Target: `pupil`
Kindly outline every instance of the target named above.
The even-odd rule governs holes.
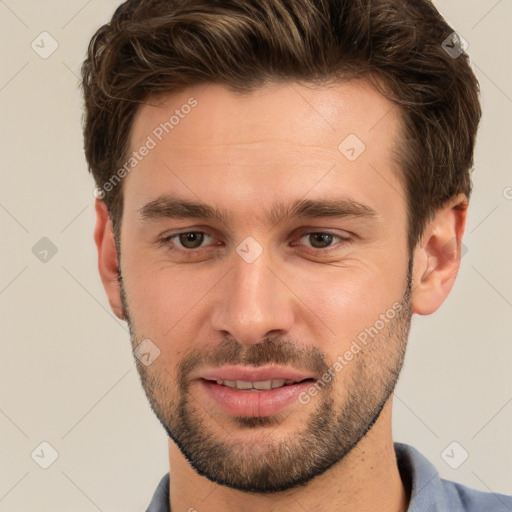
[[[312,242],[312,246],[316,248],[320,248],[328,246],[332,241],[332,235],[325,233],[318,233],[313,235]],[[322,245],[323,242],[327,242],[327,245]],[[321,245],[317,245],[317,241],[319,241]]]
[[[200,246],[204,238],[204,234],[200,233],[192,232],[190,233],[184,233],[180,235],[180,241],[184,247],[189,248],[196,248]]]

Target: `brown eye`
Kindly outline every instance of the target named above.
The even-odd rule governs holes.
[[[312,231],[302,234],[299,239],[302,243],[297,245],[301,245],[311,253],[313,253],[318,256],[323,254],[326,255],[331,251],[343,248],[352,243],[353,239],[342,235],[327,231]]]
[[[204,233],[198,232],[185,232],[187,233],[182,233],[178,235],[179,241],[181,245],[185,248],[190,249],[194,249],[200,247],[204,240]]]
[[[324,233],[320,232],[321,233],[311,233],[306,236],[310,237],[311,247],[319,249],[328,247],[332,244],[333,240],[333,235],[328,233]]]
[[[211,243],[215,241],[215,237],[207,232],[199,231],[185,231],[183,232],[165,236],[159,240],[159,245],[167,250],[186,257],[196,257],[208,250],[212,249],[211,245],[220,245]]]

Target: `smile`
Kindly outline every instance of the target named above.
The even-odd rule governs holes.
[[[234,381],[232,380],[228,380],[216,379],[215,382],[220,385],[239,390],[250,391],[260,391],[274,389],[293,384],[294,384],[298,381],[287,379],[276,379],[261,381],[253,381],[255,382],[238,380]]]

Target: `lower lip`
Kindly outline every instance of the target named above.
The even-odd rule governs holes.
[[[200,382],[203,388],[216,403],[220,409],[226,413],[231,415],[251,417],[266,416],[270,416],[278,413],[297,400],[300,393],[304,391],[312,385],[312,381],[306,381],[269,390],[259,391],[255,391],[239,390],[201,379]]]

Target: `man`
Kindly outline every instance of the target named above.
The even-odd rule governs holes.
[[[431,464],[414,448],[393,442],[391,428],[392,396],[403,362],[412,314],[429,315],[438,309],[449,294],[457,274],[471,188],[470,173],[480,110],[477,81],[456,35],[428,0],[329,0],[129,1],[93,36],[83,68],[85,152],[97,186],[95,239],[98,249],[100,274],[113,312],[128,323],[138,371],[151,407],[169,436],[170,472],[160,482],[147,511],[253,512],[260,511],[512,511],[512,497],[478,491],[441,479]]]

